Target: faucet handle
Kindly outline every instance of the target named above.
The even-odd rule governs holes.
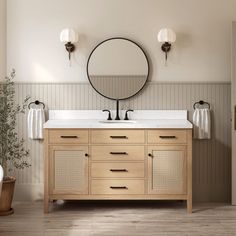
[[[108,116],[107,120],[112,120],[111,116],[111,112],[112,111],[105,109],[101,111],[104,112],[108,112]]]
[[[134,112],[134,110],[130,109],[128,109],[125,114],[125,116],[124,120],[129,120],[128,116],[128,112]]]

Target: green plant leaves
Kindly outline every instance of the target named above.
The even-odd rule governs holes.
[[[15,89],[13,80],[16,74],[14,69],[9,76],[11,77],[6,77],[4,82],[0,84],[0,164],[6,168],[4,172],[11,171],[13,168],[22,169],[31,165],[28,162],[29,150],[25,149],[24,144],[24,139],[19,139],[18,134],[16,128],[17,115],[21,113],[25,113],[27,107],[27,103],[30,97],[28,95],[24,100],[22,105],[20,105],[15,103]]]

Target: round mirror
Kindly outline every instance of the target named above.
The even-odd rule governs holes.
[[[87,73],[89,81],[92,86],[98,93],[107,98],[115,100],[121,100],[129,98],[137,94],[145,85],[147,81],[149,73],[149,65],[147,57],[145,53],[141,47],[136,43],[130,40],[123,38],[112,38],[102,42],[95,47],[91,53],[88,59],[87,66]]]

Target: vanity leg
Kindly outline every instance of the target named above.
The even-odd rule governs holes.
[[[192,199],[188,198],[190,199],[187,199],[187,211],[188,213],[192,213]]]
[[[46,197],[44,199],[44,213],[49,213],[49,199],[50,198]]]
[[[192,130],[189,130],[187,133],[188,146],[187,151],[187,209],[188,213],[192,213]]]
[[[48,147],[49,131],[46,129],[44,129],[44,213],[48,213],[49,211],[49,147]]]

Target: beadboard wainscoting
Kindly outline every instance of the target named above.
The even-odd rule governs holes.
[[[229,202],[231,193],[231,113],[230,108],[231,104],[230,93],[231,88],[230,83],[175,83],[149,82],[143,91],[136,96],[126,101],[121,101],[121,109],[131,108],[136,110],[155,109],[163,110],[170,109],[187,109],[189,112],[189,120],[192,120],[193,106],[194,102],[201,100],[205,100],[211,104],[212,112],[212,140],[193,140],[193,197],[194,201],[214,201]],[[95,92],[91,86],[87,83],[50,84],[20,83],[16,83],[16,94],[17,102],[21,103],[27,94],[31,96],[31,101],[39,100],[45,103],[47,109],[100,109],[115,109],[115,101],[104,98]],[[43,195],[43,142],[29,140],[27,136],[27,114],[25,115],[20,115],[18,121],[18,129],[20,134],[26,141],[26,146],[30,149],[31,161],[32,166],[28,169],[21,171],[16,171],[17,180],[16,195],[16,199],[26,200],[33,199],[40,199]]]

